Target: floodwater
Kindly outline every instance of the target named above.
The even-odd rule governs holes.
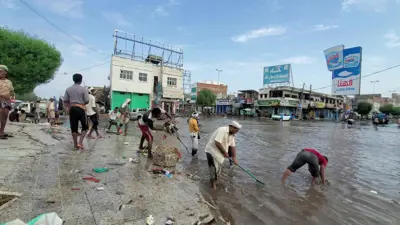
[[[395,125],[381,126],[377,132],[370,123],[358,124],[349,129],[342,123],[322,121],[297,121],[287,122],[271,121],[257,118],[241,120],[237,119],[243,126],[236,137],[237,153],[239,164],[250,171],[259,179],[265,182],[265,186],[256,183],[252,178],[237,167],[231,170],[227,161],[217,190],[213,191],[209,188],[208,173],[208,168],[204,149],[209,137],[216,128],[228,124],[231,119],[219,118],[199,120],[202,125],[199,154],[198,159],[192,159],[188,154],[184,162],[191,172],[197,174],[201,177],[201,189],[212,198],[212,202],[221,211],[224,218],[234,224],[250,224],[254,225],[263,224],[353,224],[400,224],[400,132]],[[286,185],[281,185],[280,180],[283,172],[291,163],[298,152],[305,147],[315,148],[328,157],[329,161],[326,174],[329,185],[311,185],[311,178],[306,165],[288,178]],[[179,124],[181,137],[190,149],[190,141],[187,130],[186,119],[181,119]]]

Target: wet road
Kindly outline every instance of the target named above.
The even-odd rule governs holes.
[[[201,189],[209,193],[225,217],[229,219],[232,224],[319,224],[400,224],[400,142],[399,138],[400,132],[395,126],[380,127],[376,132],[368,121],[365,125],[358,124],[351,128],[346,128],[343,124],[331,122],[311,122],[297,121],[281,123],[277,121],[270,121],[259,119],[238,120],[243,126],[236,138],[239,163],[250,171],[261,180],[265,182],[265,186],[257,185],[253,179],[238,168],[230,169],[227,161],[216,193],[208,188],[208,170],[204,147],[213,131],[220,126],[227,124],[231,120],[222,118],[201,119],[202,128],[201,135],[199,157],[193,161],[189,156],[185,158],[185,163],[193,173],[197,173],[201,178]],[[280,179],[283,172],[301,149],[307,147],[312,147],[317,149],[329,158],[326,176],[331,185],[327,186],[319,185],[311,186],[311,178],[305,166],[289,177],[286,186],[280,185]],[[190,147],[190,143],[185,119],[180,121],[180,134],[184,142]]]

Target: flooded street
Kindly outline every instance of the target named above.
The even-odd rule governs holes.
[[[231,219],[231,224],[342,224],[400,224],[400,162],[399,139],[400,131],[394,126],[380,127],[378,131],[374,130],[371,124],[367,122],[363,125],[358,124],[351,128],[346,128],[344,124],[332,122],[306,121],[281,122],[256,119],[236,120],[243,125],[236,138],[237,152],[239,163],[254,174],[257,178],[266,183],[266,186],[259,185],[248,175],[238,168],[230,169],[227,161],[216,192],[209,190],[208,173],[208,168],[204,149],[209,137],[216,128],[229,123],[230,119],[215,118],[213,119],[201,119],[202,128],[198,160],[185,157],[185,163],[193,173],[198,174],[201,178],[201,189],[212,196],[213,200],[226,218]],[[299,151],[306,147],[315,148],[328,157],[329,161],[326,173],[326,177],[330,184],[325,186],[319,185],[311,186],[311,177],[306,166],[300,169],[289,177],[285,186],[280,185],[280,179],[284,170],[289,166]],[[190,141],[187,130],[186,119],[180,119],[179,127],[182,140],[190,147]]]

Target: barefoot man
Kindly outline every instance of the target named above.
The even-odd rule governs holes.
[[[286,170],[283,175],[282,178],[281,182],[284,184],[289,175],[295,172],[307,163],[308,165],[308,169],[312,176],[313,176],[312,183],[313,185],[315,182],[316,178],[321,177],[321,180],[324,185],[325,183],[325,169],[327,165],[328,161],[328,158],[320,153],[316,150],[312,148],[306,148],[304,149],[298,153],[296,157],[292,163]]]
[[[88,90],[89,99],[89,103],[86,106],[86,113],[88,117],[88,119],[92,122],[92,126],[87,136],[87,138],[92,139],[96,139],[92,136],[92,132],[95,131],[97,138],[102,138],[98,130],[99,118],[100,114],[98,108],[96,104],[96,100],[93,94],[94,87],[90,87]]]
[[[232,155],[232,159],[235,164],[239,164],[236,158],[235,138],[235,134],[241,129],[241,125],[236,121],[232,121],[228,126],[224,126],[217,129],[212,135],[207,144],[205,148],[209,168],[210,176],[211,187],[216,190],[216,183],[221,173],[224,160],[229,157],[228,150],[230,148]]]
[[[164,114],[169,118],[172,119],[170,115],[168,114],[163,110],[157,107],[156,107],[151,110],[147,112],[142,116],[139,118],[138,125],[142,133],[141,139],[140,141],[139,150],[143,150],[144,149],[143,145],[145,139],[148,143],[147,149],[148,151],[148,157],[152,159],[152,153],[153,137],[150,130],[164,130],[164,127],[156,127],[154,123],[154,120],[160,119],[163,113]]]
[[[86,110],[86,106],[89,102],[89,97],[87,89],[81,86],[83,78],[81,74],[74,74],[73,77],[74,84],[68,88],[66,90],[64,98],[64,102],[66,106],[67,112],[69,112],[70,120],[70,124],[74,145],[74,149],[76,150],[80,149],[84,149],[83,145],[83,141],[87,130],[88,130]],[[80,121],[82,128],[79,144],[77,140],[78,134],[78,126]]]

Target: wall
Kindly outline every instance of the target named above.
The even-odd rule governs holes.
[[[161,77],[163,94],[163,98],[182,99],[184,98],[183,83],[183,70],[174,68],[164,67],[163,68],[162,75]],[[168,78],[175,78],[177,82],[175,86],[170,86],[168,83]],[[159,74],[161,74],[161,70],[160,68]]]
[[[207,89],[211,91],[216,95],[220,94],[221,97],[227,96],[227,92],[228,86],[226,85],[222,85],[202,83],[198,82],[197,85],[197,94],[202,90]]]
[[[113,55],[111,63],[111,73],[110,77],[111,87],[113,91],[131,92],[136,93],[148,94],[152,94],[153,84],[154,80],[154,76],[159,76],[158,67],[153,65],[154,64],[134,60],[122,58]],[[124,79],[120,78],[121,70],[125,70],[133,72],[132,80],[128,79]],[[139,73],[147,73],[147,82],[139,81]]]

